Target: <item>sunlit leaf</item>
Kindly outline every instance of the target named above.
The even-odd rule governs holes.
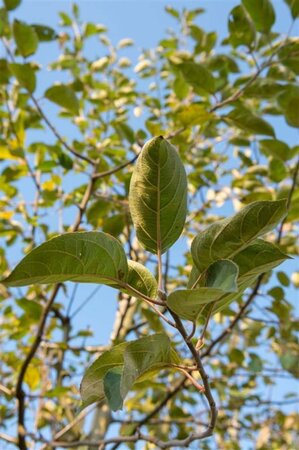
[[[157,295],[157,281],[149,270],[141,264],[135,261],[128,260],[128,271],[127,284],[135,289],[151,298],[155,298]]]
[[[69,86],[60,84],[61,85],[55,85],[46,90],[45,94],[44,94],[47,99],[56,104],[64,108],[70,112],[78,115],[79,109],[79,102],[74,92]]]
[[[214,261],[221,259],[231,259],[258,237],[272,230],[286,215],[286,200],[281,200],[277,201],[265,201],[255,202],[246,206],[239,212],[233,216],[215,223],[202,232],[193,240],[191,250],[194,262],[200,272],[204,270]]]
[[[178,239],[181,233],[185,222],[187,203],[187,183],[185,170],[183,165],[175,148],[162,137],[156,137],[147,142],[138,158],[132,177],[130,186],[129,201],[130,210],[138,239],[145,248],[153,253],[159,252],[159,248],[163,254]]]
[[[9,65],[9,67],[12,73],[16,78],[22,87],[26,88],[30,93],[33,93],[35,89],[36,85],[36,78],[34,69],[32,68],[30,64],[21,64],[13,63]]]
[[[23,286],[33,284],[43,284],[56,283],[65,281],[88,282],[108,284],[115,284],[115,282],[125,282],[127,277],[128,269],[126,257],[125,253],[119,242],[115,238],[100,232],[78,232],[61,235],[48,241],[33,250],[21,261],[7,278],[1,282],[7,286]]]
[[[275,137],[275,133],[273,128],[270,124],[260,117],[254,114],[248,110],[243,107],[239,107],[234,109],[225,117],[229,123],[232,123],[239,128],[248,132],[261,135],[266,135],[270,136]]]
[[[196,63],[192,62],[187,62],[179,65],[179,68],[188,84],[189,84],[194,88],[196,92],[200,92],[203,90],[209,92],[213,92],[215,88],[215,81],[212,74],[201,64]]]
[[[275,12],[270,0],[242,0],[242,4],[243,4],[250,15],[254,23],[256,28],[258,32],[268,33],[273,25],[275,21]]]
[[[126,342],[112,347],[112,349],[105,352],[89,367],[85,373],[81,383],[80,389],[83,406],[85,407],[95,402],[100,401],[105,399],[104,386],[103,381],[106,374],[111,370],[115,370],[117,367],[122,369],[124,362],[124,350],[128,344]]]
[[[249,15],[245,9],[242,5],[238,5],[231,10],[228,23],[228,27],[230,32],[230,40],[235,48],[240,45],[245,45],[250,47],[253,43],[255,39],[255,29]]]
[[[155,368],[162,368],[173,362],[170,341],[166,334],[156,334],[128,343],[124,353],[124,366],[121,384],[121,394],[124,399],[136,380],[147,372]]]
[[[13,32],[15,40],[18,50],[22,56],[27,57],[36,52],[38,45],[38,38],[36,33],[34,29],[30,26],[16,19],[13,24]]]
[[[179,290],[174,291],[170,293],[167,299],[167,304],[170,309],[183,319],[194,321],[196,320],[204,306],[211,303],[215,302],[221,298],[225,293],[222,289],[203,287],[195,289]]]
[[[168,366],[170,364],[177,361],[177,356],[171,347],[169,338],[164,334],[156,334],[133,341],[122,343],[103,353],[86,371],[81,384],[81,396],[84,408],[92,403],[103,400],[107,396],[110,407],[117,409],[122,408],[122,402],[125,398],[128,392],[139,379],[145,380],[147,376],[151,377],[154,370],[158,370]]]

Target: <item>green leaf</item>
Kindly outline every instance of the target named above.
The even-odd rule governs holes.
[[[291,373],[294,377],[299,378],[298,355],[298,353],[299,347],[297,342],[290,342],[285,344],[283,343],[279,349],[279,357],[282,368],[287,371]]]
[[[177,314],[180,318],[192,321],[195,321],[200,314],[204,306],[211,303],[218,301],[226,292],[221,289],[205,287],[199,287],[201,288],[186,290],[180,290],[174,291],[170,293],[167,299],[167,304],[170,309]]]
[[[116,411],[122,409],[123,403],[123,399],[121,395],[120,388],[122,373],[123,371],[123,367],[115,367],[110,370],[105,374],[103,382],[104,388],[104,393],[109,405],[111,410]]]
[[[214,304],[212,313],[214,314],[226,307],[239,296],[241,295],[244,290],[252,285],[258,276],[273,269],[284,261],[290,258],[280,250],[278,247],[271,243],[260,239],[258,239],[236,255],[233,260],[239,268],[239,276],[237,281],[239,293],[239,295],[234,294],[229,294],[225,295]],[[188,287],[192,287],[200,275],[197,268],[193,267],[190,275],[190,279],[188,283]],[[206,309],[202,311],[203,317],[208,311]]]
[[[3,0],[4,2],[4,4],[7,10],[13,10],[15,9],[20,5],[21,1],[22,0]]]
[[[31,26],[35,31],[37,35],[40,42],[47,42],[55,40],[58,36],[55,30],[52,28],[48,26],[39,24],[32,24]]]
[[[187,62],[181,64],[178,66],[184,77],[187,83],[193,87],[197,93],[201,93],[203,90],[209,92],[214,92],[215,88],[215,81],[213,75],[201,64],[196,63],[192,62]]]
[[[205,105],[194,103],[185,106],[177,112],[177,119],[181,122],[183,126],[187,126],[205,123],[213,118],[213,114],[209,113]]]
[[[259,275],[272,269],[280,264],[289,257],[281,251],[278,247],[271,243],[261,239],[257,239],[243,250],[234,256],[233,261],[239,268],[239,275],[237,280],[238,288],[242,290],[244,286],[252,283]],[[196,283],[200,275],[199,271],[195,265],[192,269],[187,287],[190,288]]]
[[[34,69],[32,68],[30,64],[19,64],[13,63],[9,65],[9,67],[12,73],[16,78],[20,84],[22,86],[27,89],[30,93],[34,93],[36,86],[36,78]]]
[[[299,127],[299,87],[294,85],[289,85],[284,88],[284,90],[278,98],[278,103],[282,110],[284,114],[286,121],[290,126],[295,127]]]
[[[284,162],[277,158],[270,158],[269,167],[269,178],[275,182],[280,182],[285,179],[288,173],[288,172],[285,166]]]
[[[190,278],[191,283],[187,283],[193,290],[180,290],[172,292],[168,297],[167,302],[169,307],[177,314],[184,319],[192,320],[196,320],[204,305],[219,301],[227,293],[238,292],[237,281],[239,270],[237,265],[233,262],[229,260],[220,260],[211,264],[207,269],[203,277],[196,268],[193,269]],[[195,289],[193,288],[200,282],[201,286]]]
[[[285,142],[275,139],[276,140],[265,139],[259,141],[261,151],[268,156],[269,155],[273,156],[273,157],[281,159],[282,161],[286,161],[292,159],[295,155],[295,154],[294,150],[289,147]]]
[[[13,25],[13,32],[17,48],[21,55],[25,57],[29,56],[35,53],[37,49],[38,45],[38,38],[36,33],[34,29],[30,26],[18,20],[14,20]]]
[[[156,334],[130,342],[129,341],[124,353],[124,366],[121,384],[121,394],[124,399],[136,380],[147,372],[158,368],[162,368],[173,362],[173,360],[170,341],[167,335],[163,334]]]
[[[233,262],[229,260],[218,260],[210,265],[207,270],[206,275],[206,286],[221,289],[225,292],[237,292],[237,286],[236,282],[238,277],[239,270],[237,265]]]
[[[153,253],[164,252],[173,245],[180,235],[184,226],[187,208],[187,180],[184,167],[175,148],[161,136],[152,139],[145,144],[137,160],[131,180],[129,196],[129,206],[138,239],[145,249]]]
[[[116,283],[124,285],[127,277],[128,269],[127,261],[125,253],[121,245],[115,238],[100,232],[76,232],[74,233],[68,233],[54,238],[34,249],[26,256],[22,260],[12,272],[2,283],[7,286],[24,286],[32,284],[42,284],[57,283],[67,281],[101,283],[114,285]]]
[[[299,15],[299,1],[297,0],[283,0],[286,2],[290,9],[291,14],[293,19],[296,19]]]
[[[104,352],[87,370],[84,375],[80,388],[83,408],[95,402],[104,400],[106,395],[109,405],[115,409],[121,407],[123,401],[135,382],[146,379],[153,376],[153,371],[166,367],[172,363],[177,363],[178,359],[177,355],[171,347],[169,338],[164,334],[160,333],[142,338],[135,341],[127,342],[114,346],[111,350]],[[121,373],[121,379],[118,378]]]
[[[128,269],[127,284],[135,289],[151,298],[157,298],[157,281],[149,270],[141,264],[135,261],[128,260]]]
[[[7,84],[9,83],[9,79],[11,74],[9,70],[9,66],[8,65],[7,60],[0,58],[0,85],[3,84]]]
[[[204,271],[212,262],[221,259],[231,259],[258,237],[272,230],[285,216],[287,211],[286,206],[286,200],[281,200],[277,201],[261,201],[252,203],[243,208],[242,210],[233,216],[222,220],[213,224],[201,233],[193,240],[191,248],[192,256],[195,264],[200,272]]]
[[[55,85],[46,90],[45,94],[44,94],[47,99],[56,104],[62,107],[72,113],[78,114],[79,110],[79,102],[74,92],[70,87],[66,85],[61,84],[59,85]]]
[[[0,36],[3,36],[5,33],[5,29],[8,23],[8,17],[7,12],[4,8],[0,8]]]
[[[233,46],[236,47],[240,45],[245,45],[249,47],[254,43],[255,37],[255,29],[249,15],[248,14],[245,9],[242,5],[238,5],[231,10],[228,23],[228,26],[230,34],[230,40]]]
[[[243,4],[250,15],[256,27],[257,31],[264,33],[268,33],[275,22],[275,12],[270,0],[242,0],[242,4]]]
[[[115,215],[108,217],[106,217],[103,221],[103,229],[102,227],[103,232],[107,233],[115,237],[117,237],[122,233],[125,226],[125,218],[124,214],[115,214]]]
[[[85,373],[81,383],[80,390],[83,406],[83,408],[95,402],[101,401],[105,399],[104,384],[104,377],[110,370],[114,370],[118,367],[120,370],[123,366],[124,362],[124,353],[125,349],[128,344],[127,342],[115,346],[110,350],[105,352],[89,367]]]
[[[88,208],[86,214],[87,219],[90,224],[95,228],[102,227],[103,217],[108,215],[110,209],[109,202],[106,201],[108,200],[99,199],[91,203],[91,204]]]
[[[25,299],[27,298],[21,298],[16,300],[17,305],[24,311],[28,320],[33,320],[38,321],[40,318],[42,314],[43,310],[43,308],[41,304],[36,302],[36,301]]]
[[[253,353],[249,353],[250,359],[250,360],[248,364],[248,369],[254,372],[258,372],[262,371],[263,367],[263,363],[260,357],[257,355]]]
[[[275,137],[275,133],[273,127],[267,122],[247,109],[243,107],[237,107],[230,112],[227,116],[223,116],[224,119],[241,129],[251,133],[265,135]]]
[[[234,257],[233,260],[239,267],[239,275],[238,284],[240,288],[244,283],[252,282],[261,274],[273,269],[284,261],[290,258],[275,245],[261,239],[257,239]]]

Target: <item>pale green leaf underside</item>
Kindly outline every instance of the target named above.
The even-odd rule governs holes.
[[[160,367],[160,368],[164,367],[173,362],[170,341],[167,335],[160,333],[162,334],[157,334],[140,339],[130,343],[126,348],[124,356],[124,368],[121,383],[121,394],[124,399],[125,397],[137,379],[143,375],[149,370]]]
[[[238,289],[238,293],[225,294],[224,296],[217,300],[213,308],[213,315],[238,298],[246,288],[250,287],[257,277],[263,273],[273,269],[289,257],[285,254],[276,246],[271,243],[258,238],[246,248],[236,255],[232,260],[239,266],[239,276],[237,281]],[[199,277],[199,270],[194,266],[191,272],[188,287],[192,287]],[[203,316],[205,314],[206,308],[202,312]]]
[[[124,353],[125,349],[128,344],[127,342],[115,346],[110,350],[105,352],[89,367],[85,373],[81,383],[80,389],[83,406],[83,408],[95,402],[101,401],[105,399],[104,386],[103,381],[106,374],[111,370],[117,368],[122,368],[124,363]]]
[[[156,298],[158,289],[157,282],[155,278],[149,270],[144,266],[136,261],[128,260],[128,271],[127,284],[131,286],[138,291],[146,295],[151,298]]]
[[[111,410],[116,411],[122,408],[123,403],[123,399],[121,395],[120,388],[121,379],[122,377],[123,367],[119,366],[121,367],[116,367],[108,371],[104,377],[103,383],[104,389],[104,393],[108,403]]]
[[[206,275],[206,287],[212,287],[221,289],[226,292],[237,292],[237,280],[239,272],[238,266],[233,262],[229,260],[220,260],[211,264],[207,270]]]
[[[138,239],[145,249],[156,254],[160,248],[163,254],[179,238],[185,223],[187,208],[187,180],[184,167],[174,147],[160,136],[152,139],[146,143],[137,161],[131,180],[129,198],[129,204],[133,222],[135,227]]]
[[[99,283],[108,284],[115,284],[115,282],[125,282],[128,274],[128,266],[125,253],[119,242],[114,238],[104,233],[98,232],[77,232],[75,233],[68,233],[52,239],[46,242],[33,250],[27,255],[23,259],[12,272],[2,283],[7,286],[23,286],[33,284],[44,284],[57,283],[66,281]]]
[[[270,231],[283,219],[287,212],[286,205],[286,200],[280,200],[278,201],[261,201],[250,204],[233,216],[215,223],[202,232],[193,240],[191,248],[192,256],[197,269],[202,272],[213,262],[220,259],[232,259],[238,253],[245,248],[254,240],[258,237]]]
[[[84,407],[95,402],[101,401],[106,398],[111,408],[116,409],[121,408],[122,402],[125,398],[128,392],[133,386],[136,381],[145,381],[147,372],[149,377],[153,377],[153,371],[160,368],[167,367],[169,364],[178,362],[177,355],[171,347],[169,338],[164,334],[155,334],[130,342],[123,343],[115,346],[110,350],[102,354],[87,370],[83,378],[81,385],[81,396]]]
[[[170,309],[177,314],[180,318],[188,320],[195,321],[203,308],[205,304],[209,304],[215,302],[221,298],[226,292],[221,289],[205,287],[201,287],[196,289],[180,290],[174,291],[168,296],[167,300],[167,304]]]

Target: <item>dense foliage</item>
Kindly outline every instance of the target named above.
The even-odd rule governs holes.
[[[264,449],[292,449],[296,447],[296,387],[298,347],[294,300],[299,283],[295,263],[299,213],[298,150],[292,131],[299,126],[299,89],[296,83],[299,57],[299,42],[291,33],[299,11],[298,0],[285,0],[291,23],[283,36],[274,31],[276,12],[269,0],[244,0],[232,9],[228,18],[228,33],[224,41],[199,26],[203,9],[165,8],[175,23],[154,49],[143,50],[136,65],[126,56],[134,44],[128,37],[115,44],[110,41],[105,25],[81,21],[79,7],[73,4],[71,13],[60,12],[61,30],[48,25],[24,22],[18,15],[19,0],[5,0],[0,12],[0,34],[3,52],[0,61],[0,159],[1,165],[0,264],[3,275],[0,287],[1,332],[0,396],[0,448],[69,448],[92,449],[141,448]],[[109,342],[91,346],[92,330],[76,326],[77,313],[95,314],[89,302],[103,283],[117,291],[118,306]],[[56,42],[58,58],[49,65],[54,83],[44,86],[45,70],[36,56]],[[78,283],[86,283],[84,298],[78,294]],[[90,51],[90,43],[97,43],[97,55]],[[106,317],[99,314],[99,325]]]

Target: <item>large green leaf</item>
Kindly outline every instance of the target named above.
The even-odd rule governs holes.
[[[85,373],[81,383],[80,389],[83,406],[85,407],[95,402],[101,401],[105,399],[104,384],[104,377],[110,370],[114,370],[117,368],[122,368],[124,364],[124,353],[125,349],[128,344],[127,342],[115,346],[110,350],[105,352],[89,367]]]
[[[122,403],[134,383],[140,380],[144,380],[148,377],[152,377],[154,370],[158,370],[178,361],[177,355],[171,347],[169,338],[164,334],[155,334],[130,342],[123,343],[115,346],[110,350],[103,353],[86,371],[81,384],[81,396],[84,408],[92,403],[106,399],[112,409],[118,409],[122,407]]]
[[[238,288],[241,289],[246,282],[252,283],[259,275],[272,269],[280,264],[289,257],[285,254],[275,245],[262,239],[258,239],[250,244],[243,250],[234,256],[233,260],[239,268],[239,275],[237,280]],[[196,266],[193,265],[187,287],[190,288],[199,280],[200,273]]]
[[[56,283],[66,281],[85,282],[89,282],[109,284],[121,283],[125,284],[128,272],[128,267],[125,253],[121,245],[115,238],[100,232],[77,232],[62,235],[54,238],[46,242],[33,250],[26,256],[23,259],[6,279],[1,282],[7,286],[23,286],[33,284],[41,284]]]
[[[242,0],[242,4],[243,4],[250,15],[254,23],[256,28],[258,32],[268,33],[271,29],[271,28],[275,21],[275,12],[270,0]]]
[[[280,251],[278,247],[271,243],[258,238],[257,240],[250,244],[243,250],[234,256],[233,260],[239,268],[239,276],[237,282],[239,293],[236,297],[235,293],[225,295],[219,299],[217,301],[213,307],[213,314],[214,314],[230,304],[234,300],[247,288],[256,280],[259,275],[273,269],[284,261],[289,258],[287,255]],[[199,278],[200,274],[197,268],[193,266],[188,284],[188,288],[193,286]],[[207,310],[206,307],[202,312],[203,316]]]
[[[16,78],[20,84],[22,86],[27,89],[30,93],[33,93],[35,89],[36,85],[36,78],[34,69],[32,68],[30,64],[21,64],[13,63],[9,65],[9,68],[12,73]]]
[[[152,139],[145,144],[138,158],[131,180],[129,198],[129,204],[133,222],[136,229],[138,239],[145,249],[154,253],[164,253],[179,237],[184,226],[187,208],[187,182],[185,170],[182,164],[176,149],[161,136]]]
[[[26,57],[36,52],[38,45],[38,38],[36,33],[34,29],[30,26],[16,19],[13,24],[13,32],[18,51],[19,51],[22,56]]]
[[[202,90],[209,92],[213,92],[215,89],[215,81],[212,74],[201,64],[196,63],[192,62],[187,62],[179,65],[179,68],[183,75],[187,83],[191,85],[195,90],[197,92],[201,93]]]
[[[272,230],[285,216],[287,212],[285,199],[277,201],[261,201],[252,203],[248,205],[235,215],[215,223],[202,232],[193,240],[191,248],[192,256],[195,264],[200,272],[204,271],[212,262],[221,259],[231,259],[258,237]]]
[[[252,282],[261,274],[270,270],[282,263],[285,260],[290,258],[275,245],[261,239],[257,239],[242,251],[237,254],[233,259],[239,268],[239,274],[238,285],[241,287],[243,283]]]
[[[53,102],[67,110],[72,113],[78,114],[79,108],[79,102],[74,91],[70,87],[66,85],[61,84],[59,85],[55,85],[46,90],[45,94],[44,94],[47,99]]]
[[[161,333],[145,337],[129,343],[126,348],[124,354],[124,366],[121,384],[121,394],[124,399],[125,397],[137,379],[149,371],[151,371],[156,368],[162,368],[173,362],[173,355],[171,349],[170,341],[167,335]]]

